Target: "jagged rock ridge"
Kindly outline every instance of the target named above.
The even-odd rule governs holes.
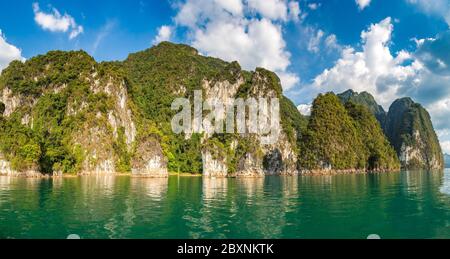
[[[3,71],[0,80],[2,110],[0,150],[2,154],[2,171],[14,172],[39,171],[46,174],[80,173],[80,174],[130,172],[134,174],[154,176],[167,176],[169,171],[194,173],[199,172],[212,176],[258,176],[268,174],[293,174],[297,172],[297,137],[299,129],[292,121],[291,115],[283,117],[283,130],[279,141],[272,145],[261,145],[257,135],[239,136],[226,136],[198,134],[176,135],[171,132],[170,121],[175,112],[170,110],[170,103],[177,97],[191,98],[194,90],[203,90],[205,97],[214,97],[225,101],[237,97],[277,97],[282,99],[282,106],[292,108],[293,104],[283,97],[279,78],[273,73],[261,68],[253,72],[243,71],[236,62],[230,63],[200,55],[192,47],[164,42],[153,48],[130,55],[124,62],[112,62],[98,63],[83,51],[71,52],[54,51],[31,59],[24,63],[16,61]],[[22,137],[15,139],[19,131]],[[298,113],[297,118],[303,119]]]
[[[426,110],[421,105],[416,103],[410,98],[402,98],[394,101],[387,114],[382,107],[378,105],[371,94],[364,92],[359,94],[351,90],[338,95],[343,102],[353,102],[367,107],[376,117],[382,126],[383,130],[389,141],[396,151],[399,158],[404,169],[426,169],[430,170],[437,169],[442,169],[444,165],[442,151],[436,134],[433,127],[430,116]]]
[[[84,51],[67,52],[55,51],[30,59],[24,63],[16,61],[1,73],[0,81],[0,171],[12,174],[34,174],[40,172],[46,174],[78,173],[82,174],[123,172],[146,176],[167,177],[168,172],[200,173],[212,177],[236,176],[240,177],[291,174],[314,169],[387,170],[395,169],[397,164],[371,112],[376,116],[382,126],[389,121],[382,109],[368,93],[347,92],[339,96],[342,102],[363,104],[369,111],[347,104],[339,108],[337,114],[349,122],[343,126],[337,122],[332,125],[348,133],[340,144],[347,149],[331,154],[317,151],[315,130],[320,129],[310,122],[322,125],[317,106],[309,120],[300,114],[293,103],[283,95],[279,78],[274,73],[261,68],[251,71],[242,70],[237,62],[228,63],[218,59],[199,55],[196,50],[188,46],[164,42],[150,49],[132,54],[124,62],[108,62],[98,63]],[[173,134],[170,122],[176,111],[171,110],[171,103],[178,97],[193,98],[194,90],[202,90],[204,99],[217,98],[226,103],[236,98],[277,97],[281,103],[281,122],[280,137],[276,143],[269,145],[261,143],[259,134],[209,134],[203,133]],[[422,155],[429,165],[438,165],[440,160],[437,156],[431,157]],[[425,131],[418,130],[420,136],[425,135],[433,139],[433,135],[426,135],[430,127],[425,122]],[[426,147],[425,138],[420,137],[421,146]],[[419,118],[427,119],[421,110]],[[354,143],[347,143],[349,139],[354,139]]]

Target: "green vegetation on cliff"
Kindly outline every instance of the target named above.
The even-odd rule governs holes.
[[[331,93],[318,96],[314,102],[311,116],[307,118],[301,115],[292,102],[283,95],[280,80],[276,74],[260,67],[252,72],[242,70],[237,62],[230,63],[214,58],[202,56],[194,49],[188,46],[164,42],[150,49],[132,54],[123,62],[108,62],[98,63],[84,51],[54,51],[33,58],[25,62],[13,61],[0,75],[0,155],[10,162],[12,169],[17,171],[38,170],[44,173],[75,173],[85,170],[132,172],[136,166],[145,167],[153,155],[161,153],[166,158],[169,171],[187,173],[199,173],[203,171],[202,151],[208,150],[214,159],[223,160],[230,174],[236,173],[244,163],[250,153],[255,161],[264,161],[264,168],[286,169],[293,170],[288,161],[277,161],[282,151],[289,159],[298,157],[299,169],[372,170],[393,170],[399,167],[397,155],[386,138],[380,125],[386,125],[385,130],[399,156],[403,156],[401,151],[405,146],[420,147],[422,157],[414,157],[409,164],[419,167],[442,163],[441,151],[428,114],[421,106],[405,100],[394,103],[387,115],[370,94],[348,91],[337,96]],[[241,136],[237,134],[215,134],[206,139],[205,134],[177,135],[172,132],[170,121],[177,111],[170,110],[174,98],[184,97],[192,100],[194,90],[210,90],[216,86],[220,89],[210,95],[222,94],[221,98],[276,97],[280,100],[281,123],[283,136],[287,143],[277,146],[272,155],[265,157],[258,137],[253,135]]]
[[[386,170],[399,169],[400,167],[399,161],[393,148],[384,134],[384,133],[377,120],[369,110],[362,105],[356,104],[350,101],[345,106],[350,116],[351,116],[355,123],[359,136],[362,140],[364,148],[364,155],[366,162],[366,168],[370,170]]]
[[[196,50],[186,45],[176,45],[168,42],[164,42],[147,50],[130,55],[123,65],[129,80],[131,97],[138,107],[141,113],[146,120],[154,122],[160,133],[164,152],[169,161],[168,165],[170,172],[197,173],[202,172],[201,135],[193,134],[189,139],[183,134],[178,136],[172,132],[170,122],[176,112],[171,110],[171,102],[178,97],[187,97],[192,98],[194,90],[201,90],[203,79],[211,79],[218,75],[224,76],[228,74],[227,68],[236,69],[227,63],[218,59],[200,56]]]
[[[77,173],[84,167],[90,168],[102,160],[114,160],[114,170],[121,172],[130,172],[135,156],[138,146],[126,142],[132,133],[124,128],[123,121],[130,116],[135,125],[127,121],[127,126],[136,128],[136,142],[156,140],[162,146],[163,155],[168,159],[168,171],[194,173],[202,172],[202,151],[208,143],[202,143],[203,134],[177,135],[172,132],[170,122],[176,112],[171,110],[171,102],[178,97],[193,98],[193,90],[201,90],[206,80],[211,86],[217,82],[228,82],[233,85],[239,80],[243,80],[235,96],[245,98],[255,93],[255,86],[262,86],[257,92],[273,91],[281,99],[282,125],[294,148],[302,129],[306,127],[306,123],[290,100],[282,96],[282,90],[279,78],[272,72],[259,68],[254,72],[243,71],[237,62],[228,63],[218,59],[199,55],[196,50],[188,46],[165,42],[145,51],[132,54],[123,62],[110,62],[98,63],[84,51],[52,51],[44,55],[40,55],[24,62],[14,61],[2,73],[0,79],[0,91],[5,91],[10,114],[1,119],[0,130],[0,151],[12,164],[12,169],[19,171],[30,170],[39,170],[44,173]],[[227,154],[227,162],[230,172],[234,172],[241,157],[247,152],[258,152],[258,143],[232,135],[223,136],[215,135],[209,142],[215,143],[216,149],[220,154]],[[118,111],[117,103],[126,100],[125,104],[130,110],[129,115],[126,110]],[[230,146],[237,138],[239,151],[235,152]],[[1,115],[5,112],[6,105],[1,101],[0,106]],[[119,86],[123,86],[129,99],[124,97]],[[103,164],[100,170],[109,169],[110,164]]]
[[[403,168],[408,169],[439,169],[443,167],[442,152],[428,112],[419,104],[414,103],[410,98],[404,98],[396,100],[391,106],[387,114],[382,107],[378,105],[372,95],[366,92],[361,93],[357,93],[351,90],[338,95],[343,103],[353,102],[365,106],[379,121],[390,143],[394,148],[401,162]]]
[[[0,143],[0,151],[11,161],[12,169],[19,171],[30,170],[39,170],[44,173],[77,173],[84,160],[83,155],[73,141],[75,135],[81,130],[84,125],[93,125],[99,122],[98,113],[106,113],[113,105],[111,99],[103,93],[95,93],[90,88],[90,84],[86,81],[96,70],[103,74],[106,70],[110,71],[107,77],[112,77],[121,73],[110,73],[114,70],[107,63],[98,64],[88,55],[82,51],[63,52],[59,51],[52,51],[47,54],[35,57],[25,62],[14,61],[2,73],[0,80],[0,92],[7,88],[20,100],[18,106],[7,120],[3,120],[0,126],[0,133],[2,137]],[[80,110],[75,114],[69,114],[69,107],[75,110]],[[108,80],[102,77],[103,81]]]
[[[391,106],[388,113],[385,131],[387,136],[397,152],[402,162],[402,166],[407,169],[442,169],[444,163],[443,156],[439,141],[433,127],[430,116],[426,110],[421,105],[416,103],[409,98],[403,98],[395,101]]]
[[[345,107],[336,95],[329,93],[317,97],[313,104],[312,111],[307,130],[301,141],[301,145],[300,165],[306,169],[322,169],[345,170],[351,169],[362,170],[382,170],[397,169],[399,166],[393,150],[385,138],[379,124],[370,112],[365,107],[349,102]]]
[[[378,103],[377,103],[372,95],[366,92],[357,93],[352,90],[348,90],[340,94],[338,94],[338,96],[343,103],[353,102],[353,103],[362,105],[363,106],[367,108],[374,115],[381,125],[382,129],[384,127],[386,119],[386,113],[382,106],[378,105]]]

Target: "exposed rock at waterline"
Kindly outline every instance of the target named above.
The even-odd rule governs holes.
[[[411,98],[403,98],[395,101],[391,106],[388,113],[385,131],[387,136],[397,152],[403,168],[408,169],[429,169],[427,170],[442,169],[444,166],[443,153],[438,139],[433,127],[430,116],[426,110],[421,105],[416,103]]]

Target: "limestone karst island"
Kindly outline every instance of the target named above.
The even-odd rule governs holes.
[[[261,68],[251,71],[242,70],[237,62],[230,63],[214,58],[199,55],[197,50],[188,46],[164,42],[152,48],[131,55],[123,62],[97,62],[84,51],[52,51],[23,62],[13,61],[2,73],[0,78],[1,102],[0,137],[1,173],[29,176],[79,174],[85,175],[126,173],[151,177],[167,177],[169,172],[184,173],[199,173],[206,177],[240,177],[274,175],[296,175],[300,173],[388,172],[403,169],[435,170],[444,168],[443,154],[428,112],[419,104],[407,97],[395,101],[387,113],[368,92],[357,93],[350,90],[336,95],[332,92],[321,94],[313,101],[311,116],[303,116],[283,93],[280,80],[275,73]],[[202,90],[206,98],[225,100],[240,97],[246,98],[275,97],[280,98],[281,133],[277,142],[270,145],[261,144],[257,134],[215,134],[211,136],[197,133],[188,135],[172,133],[171,120],[175,113],[170,107],[174,99],[182,97],[191,98],[194,90]]]

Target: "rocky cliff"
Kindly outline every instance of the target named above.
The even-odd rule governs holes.
[[[429,114],[421,105],[416,103],[409,98],[403,98],[395,101],[391,106],[388,113],[386,123],[385,132],[398,154],[403,168],[408,169],[442,169],[444,166],[443,154],[436,134],[433,127]]]
[[[351,90],[347,91],[338,95],[342,102],[346,103],[351,102],[365,106],[373,113],[383,128],[384,134],[387,136],[389,141],[396,151],[399,158],[404,169],[441,169],[443,166],[442,152],[428,112],[419,104],[408,98],[397,99],[391,106],[387,114],[382,107],[378,105],[372,95],[365,92],[361,93],[357,93]]]
[[[252,72],[242,70],[236,62],[228,63],[221,60],[202,56],[192,47],[164,42],[150,49],[130,55],[124,62],[112,62],[98,63],[83,51],[71,52],[54,51],[31,59],[24,63],[16,61],[3,71],[0,80],[0,100],[3,117],[1,131],[0,150],[3,154],[1,170],[5,172],[24,172],[33,170],[48,174],[78,173],[82,174],[128,172],[138,175],[151,176],[167,176],[169,171],[195,173],[202,172],[207,176],[258,176],[297,173],[297,138],[299,128],[292,122],[292,117],[303,119],[290,102],[282,94],[280,81],[274,73],[260,68]],[[202,90],[205,99],[216,98],[226,103],[238,97],[243,98],[276,97],[282,99],[282,106],[294,110],[299,114],[282,116],[284,129],[279,129],[280,141],[270,145],[260,143],[260,136],[256,134],[239,135],[195,133],[178,135],[171,132],[170,121],[174,114],[170,107],[174,99],[180,97],[192,98],[194,90]]]
[[[0,173],[17,174],[98,174],[131,173],[138,176],[167,177],[169,172],[200,173],[209,177],[259,177],[267,175],[291,175],[303,171],[318,170],[383,171],[397,169],[398,161],[374,116],[392,129],[391,142],[401,138],[401,143],[393,146],[399,147],[401,160],[408,166],[412,163],[430,168],[438,167],[441,163],[434,133],[426,111],[411,104],[401,118],[406,118],[408,114],[416,114],[400,126],[392,125],[396,120],[385,113],[368,93],[345,92],[338,97],[332,94],[321,95],[315,100],[312,116],[308,119],[300,114],[293,103],[283,95],[280,80],[275,73],[259,68],[254,71],[243,71],[237,62],[228,63],[219,59],[203,56],[189,46],[164,42],[154,47],[131,55],[124,61],[99,63],[83,51],[54,51],[33,58],[25,62],[14,61],[0,75]],[[200,90],[203,100],[217,100],[230,106],[236,98],[245,99],[279,99],[280,125],[276,130],[277,141],[265,144],[264,134],[252,132],[249,125],[245,134],[214,133],[209,131],[211,125],[204,124],[201,132],[192,131],[177,134],[172,131],[171,120],[178,112],[170,108],[174,100],[181,97],[192,101]],[[267,110],[259,113],[262,118],[269,117]],[[202,111],[201,116],[208,116],[211,111]],[[414,137],[403,140],[406,133]],[[250,116],[246,109],[244,117]],[[392,113],[398,114],[394,106]]]
[[[395,171],[401,167],[393,149],[384,135],[380,125],[369,109],[362,105],[349,102],[344,105],[338,97],[332,93],[327,94],[318,96],[313,103],[312,111],[306,132],[301,140],[300,146],[301,152],[301,166],[306,172],[310,171],[315,172],[374,172]]]
[[[1,133],[0,150],[4,154],[1,171],[12,173],[40,172],[46,174],[80,173],[80,174],[128,172],[158,176],[167,176],[167,170],[157,141],[146,140],[144,131],[139,129],[140,117],[129,97],[127,80],[121,71],[120,65],[112,63],[97,63],[84,52],[66,52],[54,51],[42,56],[38,56],[23,63],[16,61],[3,71],[0,80],[1,101],[4,105]]]

